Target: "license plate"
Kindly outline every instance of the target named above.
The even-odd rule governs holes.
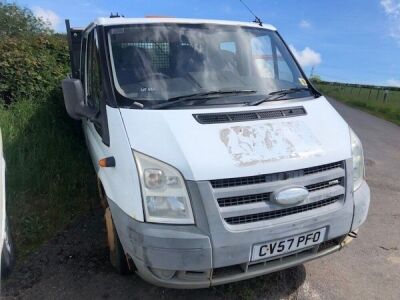
[[[324,239],[326,228],[321,228],[321,229],[287,238],[259,244],[253,246],[251,260],[254,261],[268,258],[299,250],[305,248],[321,243]]]

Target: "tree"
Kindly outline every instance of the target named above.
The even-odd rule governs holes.
[[[313,83],[318,83],[322,82],[322,80],[320,76],[318,75],[313,75],[310,77],[310,81],[315,82]]]
[[[25,99],[37,101],[45,99],[50,93],[59,88],[61,79],[65,77],[68,72],[68,55],[66,39],[64,35],[58,34],[54,34],[41,19],[35,17],[29,9],[20,7],[14,4],[0,4],[0,103],[7,104]]]
[[[53,32],[50,30],[48,24],[41,19],[34,16],[31,10],[26,8],[22,8],[15,4],[7,4],[0,2],[0,36],[17,36],[43,33],[48,34]]]

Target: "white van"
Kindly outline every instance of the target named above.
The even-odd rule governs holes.
[[[71,59],[72,75],[62,83],[67,112],[72,118],[81,120],[90,154],[98,177],[100,195],[104,207],[111,260],[118,271],[135,270],[143,279],[159,286],[179,288],[202,288],[250,278],[294,266],[339,250],[354,237],[367,215],[371,193],[365,180],[363,152],[360,140],[321,94],[312,86],[287,46],[273,26],[242,22],[167,18],[117,18],[98,18],[84,30],[70,28],[67,22]]]
[[[7,277],[10,273],[14,264],[15,257],[14,256],[14,249],[11,237],[6,211],[6,196],[5,175],[5,171],[6,167],[3,152],[2,134],[0,129],[0,247],[1,255],[0,262],[1,278]]]

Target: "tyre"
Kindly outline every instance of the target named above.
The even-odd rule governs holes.
[[[111,213],[109,206],[105,210],[105,219],[107,234],[107,240],[109,249],[109,253],[110,261],[112,265],[118,273],[122,275],[129,274],[130,270],[126,256],[119,238],[112,218]]]
[[[5,227],[5,238],[4,242],[2,246],[1,259],[1,278],[6,278],[11,272],[15,262],[15,259],[14,246],[9,226],[8,222],[8,218],[6,218]]]
[[[101,206],[104,210],[108,207],[108,203],[107,200],[103,186],[99,178],[97,176],[97,184],[99,196]]]

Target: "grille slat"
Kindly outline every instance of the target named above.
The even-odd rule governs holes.
[[[194,114],[193,117],[201,124],[214,124],[232,122],[237,122],[259,120],[293,117],[297,116],[306,115],[306,110],[302,107],[295,107],[286,109],[265,110],[245,112],[230,112],[218,113],[198,114]]]
[[[334,163],[328,164],[325,165],[298,170],[277,173],[271,174],[251,176],[247,177],[231,178],[223,179],[211,180],[211,184],[213,188],[225,188],[238,186],[247,185],[257,184],[282,180],[299,177],[326,171],[332,169],[339,168],[343,168],[343,162],[338,162]]]
[[[339,179],[332,180],[310,185],[306,186],[309,192],[315,191],[323,189],[337,185],[343,185],[343,178],[339,178]]]
[[[259,194],[242,196],[234,197],[222,198],[218,199],[218,203],[220,207],[225,207],[241,205],[259,202],[268,201],[269,201],[271,193],[262,193],[264,194]]]
[[[286,216],[303,212],[315,209],[329,205],[334,203],[343,197],[341,196],[336,196],[313,203],[283,209],[260,213],[248,215],[233,217],[226,218],[225,220],[228,224],[232,225],[236,225],[250,223],[272,219]]]

